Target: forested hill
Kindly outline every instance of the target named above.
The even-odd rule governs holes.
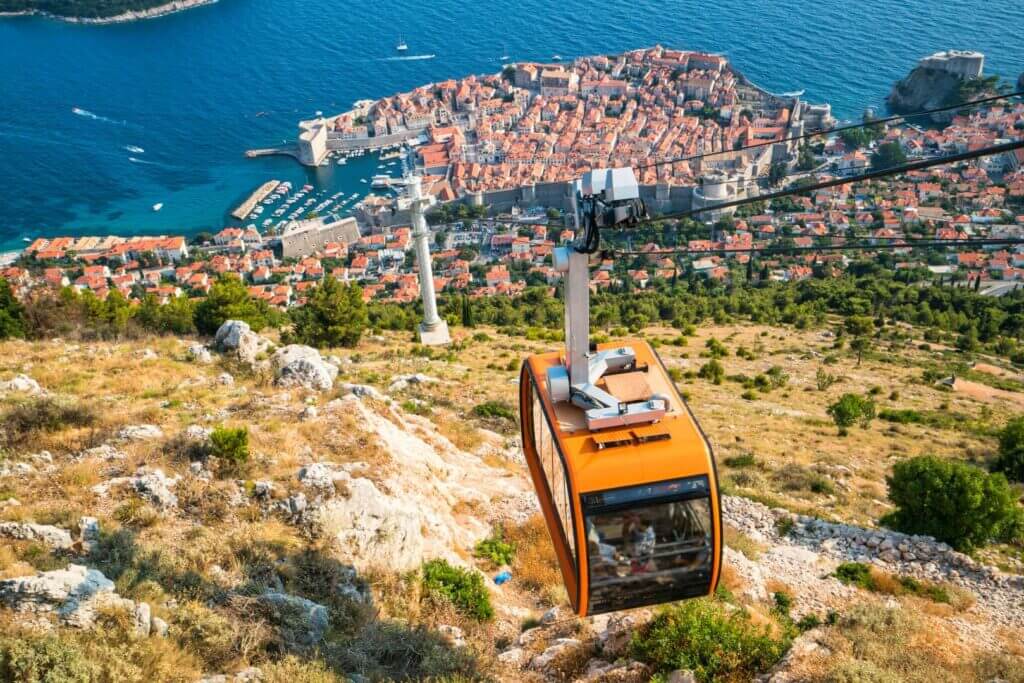
[[[67,18],[100,19],[112,17],[131,12],[144,12],[163,5],[169,4],[169,0],[0,0],[0,12],[20,13],[25,12],[39,12]]]

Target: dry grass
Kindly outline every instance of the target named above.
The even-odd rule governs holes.
[[[514,581],[528,590],[538,593],[542,601],[551,604],[564,603],[566,599],[562,576],[544,519],[541,515],[536,515],[521,525],[509,527],[506,531],[506,540],[514,544],[516,548],[512,569]]]
[[[768,549],[765,544],[756,541],[729,524],[724,524],[724,535],[725,545],[741,553],[751,560],[757,560],[762,552]]]

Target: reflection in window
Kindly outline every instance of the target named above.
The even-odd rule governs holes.
[[[711,573],[713,539],[709,498],[703,498],[645,505],[641,502],[629,508],[605,512],[599,510],[586,513],[586,522],[590,592],[590,613],[596,613],[673,600],[704,594],[708,590]]]
[[[575,535],[573,531],[569,486],[566,478],[564,466],[549,428],[543,409],[543,404],[537,394],[538,389],[534,385],[533,398],[533,412],[532,419],[536,449],[562,530],[563,536],[568,543],[571,557],[576,560]]]

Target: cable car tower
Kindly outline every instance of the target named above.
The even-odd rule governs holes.
[[[520,414],[524,451],[571,602],[578,615],[587,615],[707,595],[715,590],[720,572],[722,540],[721,509],[712,449],[653,349],[644,341],[622,341],[593,347],[589,340],[589,256],[598,250],[601,227],[623,227],[648,218],[632,168],[594,169],[572,185],[577,236],[573,244],[554,250],[554,269],[564,274],[565,350],[527,357],[520,375]]]

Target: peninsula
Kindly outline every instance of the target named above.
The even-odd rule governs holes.
[[[155,18],[201,6],[215,3],[218,0],[172,0],[168,2],[164,0],[88,0],[84,2],[77,2],[73,0],[0,0],[0,17],[36,15],[73,23],[92,24],[113,24]]]

